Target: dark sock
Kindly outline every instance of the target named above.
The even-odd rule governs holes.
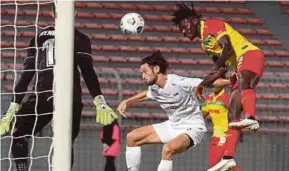
[[[254,116],[251,116],[247,117],[247,119],[255,120],[255,117]]]
[[[106,156],[106,160],[105,169],[103,170],[108,171],[115,171],[116,170],[115,165],[115,157],[111,156],[108,156],[107,158]]]
[[[233,159],[233,157],[231,156],[224,156],[223,159]]]
[[[12,153],[13,157],[15,160],[16,167],[17,171],[28,171],[28,159],[23,159],[24,158],[28,156],[28,143],[25,137],[21,138],[14,138],[12,144]],[[22,158],[22,159],[18,159],[18,158]]]

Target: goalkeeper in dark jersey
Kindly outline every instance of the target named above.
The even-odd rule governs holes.
[[[28,158],[28,139],[32,136],[37,133],[52,120],[53,104],[53,79],[55,59],[66,56],[54,57],[54,27],[49,27],[40,32],[37,36],[30,41],[30,45],[27,50],[27,56],[24,60],[24,69],[14,89],[15,93],[8,110],[6,114],[1,120],[1,136],[5,135],[11,131],[13,136],[12,149],[12,153],[15,160],[17,171],[24,171],[28,170],[29,163]],[[107,104],[101,92],[97,76],[93,68],[93,63],[91,53],[91,45],[88,36],[75,29],[74,46],[74,69],[73,104],[72,137],[72,143],[79,134],[81,114],[83,106],[82,99],[81,101],[82,92],[80,76],[80,70],[91,95],[94,99],[94,103],[96,107],[96,122],[106,126],[119,117]],[[27,89],[29,84],[34,77],[34,83],[33,90],[35,93],[28,94]],[[72,148],[72,163],[73,161],[73,146]],[[27,95],[23,101],[23,99],[26,93]]]

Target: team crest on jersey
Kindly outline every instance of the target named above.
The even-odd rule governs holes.
[[[217,41],[216,38],[211,35],[209,35],[203,40],[201,45],[203,49],[210,53],[214,53],[213,54],[218,56],[220,55],[222,50]]]

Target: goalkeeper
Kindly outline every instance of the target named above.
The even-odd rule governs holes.
[[[17,171],[24,171],[28,170],[29,163],[28,158],[28,139],[38,132],[52,120],[53,104],[53,70],[55,62],[55,58],[65,58],[65,56],[54,57],[54,27],[48,27],[40,32],[37,37],[32,39],[27,50],[27,56],[24,60],[24,69],[14,88],[15,93],[8,110],[6,114],[1,120],[1,136],[8,134],[10,130],[13,137],[12,144],[12,153],[15,160]],[[82,91],[80,77],[80,71],[82,75],[91,95],[94,99],[94,103],[96,107],[96,122],[106,126],[119,117],[107,104],[102,94],[96,73],[94,71],[91,53],[91,45],[88,36],[75,29],[74,58],[73,110],[72,131],[72,141],[73,143],[79,133],[81,114],[83,108],[83,104],[81,99]],[[28,94],[27,89],[29,84],[34,77],[33,93]],[[72,164],[73,162],[73,144],[72,146]],[[54,17],[54,12],[50,14]],[[23,99],[26,93],[27,95],[23,101]]]

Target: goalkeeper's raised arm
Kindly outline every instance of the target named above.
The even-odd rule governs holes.
[[[118,118],[118,115],[114,112],[110,106],[108,106],[102,94],[100,86],[97,75],[94,70],[92,57],[91,54],[91,44],[89,39],[86,35],[81,33],[76,30],[76,35],[78,35],[75,40],[75,46],[76,54],[75,59],[80,69],[85,82],[89,91],[91,95],[94,99],[94,103],[96,107],[96,122],[105,125],[107,125],[111,123],[116,119]]]

